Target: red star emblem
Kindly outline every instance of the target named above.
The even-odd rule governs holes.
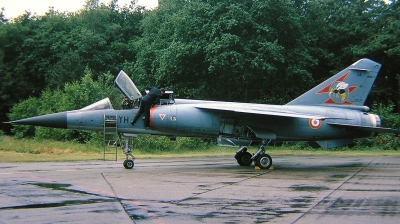
[[[358,87],[356,86],[348,86],[348,85],[345,81],[350,72],[351,71],[349,71],[330,84],[318,91],[316,94],[328,94],[329,98],[323,103],[326,104],[354,104],[348,101],[347,100],[348,96]]]

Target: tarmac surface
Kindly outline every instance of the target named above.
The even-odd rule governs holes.
[[[121,161],[68,162],[64,163],[0,163],[0,223],[194,223],[386,223],[400,223],[400,157],[364,157],[272,156],[274,161],[273,170],[258,170],[253,166],[240,168],[233,157],[216,157],[163,159],[139,159],[135,161],[135,167],[131,170],[124,169]]]

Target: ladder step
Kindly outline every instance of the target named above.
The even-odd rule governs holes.
[[[106,160],[110,160],[110,157],[106,158],[106,155],[115,155],[115,161],[117,161],[117,154],[118,156],[117,150],[120,145],[121,145],[121,141],[119,136],[118,133],[118,125],[117,120],[118,116],[116,115],[108,115],[104,114],[103,131],[103,153],[104,161]]]

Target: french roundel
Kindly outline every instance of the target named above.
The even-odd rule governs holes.
[[[322,124],[322,121],[318,119],[309,119],[309,126],[313,129],[315,130],[320,128]]]

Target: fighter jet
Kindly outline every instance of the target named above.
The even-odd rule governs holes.
[[[133,126],[130,122],[138,111],[138,104],[142,95],[127,74],[121,70],[113,82],[125,97],[122,110],[114,110],[108,97],[81,109],[45,115],[12,121],[12,123],[78,130],[103,131],[108,121],[115,121],[118,133],[127,136],[135,136],[139,134],[167,136],[172,139],[178,137],[198,137],[206,139],[217,138],[218,143],[222,145],[236,146],[240,148],[234,156],[240,166],[249,166],[253,163],[261,169],[269,169],[272,164],[272,159],[265,151],[265,146],[272,141],[300,141],[314,143],[326,149],[342,146],[352,143],[354,139],[371,137],[378,133],[399,133],[398,130],[381,127],[381,120],[378,115],[369,113],[369,108],[363,105],[380,69],[381,64],[368,59],[361,59],[302,95],[285,105],[274,105],[200,100],[182,99],[174,99],[172,93],[167,91],[160,104],[151,108],[150,123],[150,129],[145,128],[143,119],[139,119]],[[123,147],[126,158],[123,164],[126,169],[133,169],[135,157],[131,154],[131,149]],[[253,154],[248,152],[248,146],[253,143],[259,143],[258,151]]]

